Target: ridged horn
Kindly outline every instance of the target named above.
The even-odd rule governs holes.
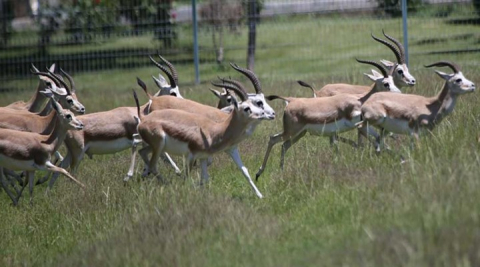
[[[214,86],[222,88],[229,89],[233,91],[240,97],[241,101],[246,101],[248,98],[247,94],[245,92],[234,85],[230,84],[221,83],[217,83],[212,81],[211,84]]]
[[[367,60],[361,60],[356,58],[356,61],[360,63],[369,64],[374,66],[381,71],[384,77],[386,78],[388,77],[388,73],[386,69],[381,65],[376,62]]]
[[[248,77],[254,86],[255,90],[257,94],[261,94],[262,92],[262,91],[259,79],[258,78],[252,71],[244,68],[239,67],[237,64],[231,62],[230,64],[234,69]]]
[[[371,33],[371,37],[378,42],[382,43],[383,44],[392,50],[395,55],[396,58],[398,63],[400,64],[404,64],[405,63],[399,50],[392,44],[384,40],[378,38],[372,34]]]
[[[406,62],[405,54],[405,50],[402,44],[396,39],[386,34],[384,30],[382,28],[382,32],[385,37],[394,43],[398,48],[401,55],[402,61],[403,62],[402,64]]]
[[[175,84],[178,85],[178,75],[177,71],[173,65],[159,54],[157,52],[158,57],[168,66],[170,70],[174,80],[175,80]]]
[[[171,87],[173,88],[177,86],[176,82],[173,76],[166,67],[165,67],[159,63],[154,60],[150,55],[149,58],[152,62],[153,63],[161,70],[166,74],[170,82]]]
[[[67,77],[68,80],[70,84],[72,92],[75,92],[76,91],[76,87],[72,77],[66,72],[61,68],[60,67],[60,72]]]
[[[47,70],[49,74],[50,73],[54,78],[56,82],[58,86],[59,85],[63,86],[66,90],[68,95],[71,95],[71,91],[67,84],[61,79],[56,76],[56,74],[55,74],[49,70]]]
[[[460,66],[455,63],[447,61],[438,61],[440,62],[436,62],[429,65],[425,65],[424,67],[428,68],[436,66],[437,67],[449,67],[456,73],[460,72],[461,70]]]

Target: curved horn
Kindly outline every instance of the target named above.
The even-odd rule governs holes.
[[[424,67],[428,67],[427,68],[435,66],[438,67],[445,67],[445,66],[449,67],[456,73],[460,72],[461,70],[460,66],[455,63],[447,61],[438,61],[440,62],[436,62],[429,65],[425,65]]]
[[[231,84],[218,83],[212,82],[211,83],[212,85],[218,87],[229,89],[233,90],[240,98],[242,101],[246,101],[248,98],[247,94],[243,91],[235,86]]]
[[[49,78],[58,86],[59,84],[63,85],[69,94],[70,94],[69,88],[67,86],[63,81],[59,81],[58,77],[56,77],[56,75],[50,72],[46,72],[36,71],[35,69],[30,70],[32,74],[36,75],[40,75],[45,76]],[[34,66],[33,67],[34,69]]]
[[[178,85],[178,75],[177,71],[173,65],[159,54],[157,52],[158,57],[168,66],[174,79],[176,84]]]
[[[60,79],[53,73],[49,70],[48,69],[48,73],[50,73],[55,80],[57,84],[58,85],[62,85],[66,90],[68,95],[71,95],[71,91],[70,89],[64,81]]]
[[[218,79],[222,81],[224,83],[228,83],[232,84],[237,87],[241,90],[245,92],[244,93],[248,95],[247,91],[243,84],[238,81],[227,78],[222,78],[218,77]]]
[[[150,55],[149,57],[152,62],[153,63],[166,74],[169,79],[171,87],[177,87],[176,82],[173,76],[166,67],[165,67],[159,63],[154,60]]]
[[[66,72],[61,68],[60,67],[60,72],[67,77],[68,81],[69,81],[72,92],[75,92],[76,91],[76,87],[74,83],[73,78]]]
[[[236,64],[231,62],[230,65],[236,70],[248,77],[254,86],[255,90],[257,94],[261,94],[262,92],[261,86],[257,76],[250,70],[243,68],[240,67]]]
[[[405,63],[399,50],[392,44],[384,40],[380,39],[376,37],[372,34],[371,33],[371,37],[378,42],[382,43],[383,44],[392,50],[395,55],[396,58],[398,63],[403,64]]]
[[[403,46],[399,41],[392,37],[386,34],[382,28],[382,32],[385,37],[394,43],[398,48],[402,58],[403,63],[404,62],[406,61],[405,56],[405,50]]]
[[[389,77],[388,76],[388,73],[386,69],[381,65],[373,61],[364,60],[360,60],[356,58],[356,61],[360,63],[369,64],[374,66],[378,68],[382,73],[385,78]]]

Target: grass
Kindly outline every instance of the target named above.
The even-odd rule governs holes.
[[[203,188],[198,187],[199,175],[195,170],[189,179],[178,178],[168,167],[160,169],[167,178],[163,184],[151,179],[143,180],[138,176],[126,186],[122,182],[129,160],[129,152],[84,159],[76,176],[89,187],[83,194],[73,183],[60,180],[48,195],[44,195],[45,186],[36,186],[33,207],[24,198],[18,207],[12,207],[6,194],[0,194],[2,225],[0,229],[0,265],[77,266],[362,266],[478,266],[480,261],[480,196],[479,109],[477,92],[459,99],[454,113],[430,134],[423,136],[420,147],[412,151],[408,149],[408,139],[389,140],[390,145],[410,160],[401,166],[397,159],[387,154],[375,155],[370,148],[355,150],[340,144],[338,153],[330,147],[326,138],[306,136],[288,152],[284,171],[278,169],[280,148],[275,147],[265,172],[257,184],[266,199],[256,199],[244,179],[228,157],[217,155],[210,169],[211,183]],[[381,50],[381,57],[391,58],[387,50],[371,42],[368,36],[370,31],[380,34],[383,27],[396,36],[400,35],[399,20],[376,21],[356,18],[349,19],[293,18],[291,24],[261,24],[258,51],[256,67],[266,94],[310,96],[310,91],[298,88],[294,81],[299,78],[315,83],[318,88],[329,81],[367,83],[360,75],[369,69],[353,63],[353,56],[369,58]],[[472,45],[477,37],[438,43],[417,44],[415,40],[436,36],[445,37],[474,31],[474,26],[443,25],[451,31],[425,20],[411,21],[411,70],[419,85],[404,91],[433,96],[443,84],[433,72],[420,66],[442,59],[455,61],[463,67],[465,76],[478,84],[480,77],[477,58],[472,54],[428,55],[427,51]],[[131,93],[136,76],[146,80],[158,71],[152,67],[128,70],[115,70],[75,75],[79,98],[85,105],[88,113],[133,104]],[[251,138],[242,143],[240,150],[245,164],[253,176],[261,164],[268,136],[281,130],[281,115],[284,102],[270,102],[280,116],[274,122],[263,122]],[[189,86],[194,69],[188,65],[179,65],[181,91],[186,97],[214,106],[215,100],[207,90],[208,85]],[[213,79],[217,74],[237,76],[232,70],[203,64],[202,80]],[[0,105],[29,97],[31,90],[2,93]],[[245,50],[226,51],[226,58],[233,61],[244,57]],[[35,88],[35,80],[10,82],[20,88]],[[154,83],[147,82],[151,92]]]

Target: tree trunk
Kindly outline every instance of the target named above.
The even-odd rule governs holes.
[[[249,0],[248,7],[248,24],[249,30],[248,39],[247,60],[247,68],[252,71],[254,71],[255,59],[256,36],[256,28],[257,14],[256,1],[258,0]]]

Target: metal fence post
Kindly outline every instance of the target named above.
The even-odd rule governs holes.
[[[196,0],[192,0],[192,11],[193,29],[194,49],[194,55],[195,75],[195,84],[199,84],[200,83],[199,70],[199,57],[198,46],[197,21],[196,2]]]
[[[403,40],[405,51],[406,64],[408,65],[409,63],[408,41],[408,37],[407,20],[407,0],[402,0],[401,9],[402,9],[402,13],[403,31]]]

